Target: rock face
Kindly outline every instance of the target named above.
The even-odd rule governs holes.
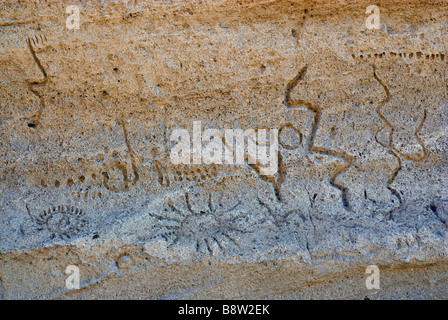
[[[446,137],[447,119],[447,1],[379,1],[378,28],[371,28],[370,1],[133,1],[73,1],[80,13],[79,29],[71,28],[77,16],[59,1],[3,1],[0,16],[0,91],[1,160],[0,169],[0,299],[45,298],[139,298],[160,299],[215,298],[446,298],[448,279],[447,249],[448,217]],[[223,133],[230,129],[240,138],[242,132],[253,133],[242,151],[247,151],[239,163],[229,164],[221,155],[229,150],[236,162],[237,143]],[[191,149],[186,150],[190,163],[175,164],[173,150],[181,144],[172,136],[181,131]],[[375,264],[380,270],[380,289],[366,289],[366,267]],[[81,290],[66,288],[67,265],[79,266]],[[250,159],[250,142],[261,153],[268,149],[269,163]],[[217,147],[207,158],[207,146]],[[261,133],[269,134],[264,145]]]

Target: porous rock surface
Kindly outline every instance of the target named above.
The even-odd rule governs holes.
[[[80,8],[80,28],[71,30],[66,27],[66,3],[59,1],[3,0],[0,15],[0,154],[0,299],[140,298],[145,299],[221,298],[313,299],[320,298],[446,298],[448,282],[447,248],[448,218],[446,137],[447,119],[447,1],[261,1],[71,1]],[[176,127],[192,131],[193,121],[201,121],[202,129],[279,129],[278,170],[274,176],[261,175],[259,166],[246,162],[242,165],[214,164],[174,165],[170,160],[170,135]],[[66,266],[75,265],[80,268],[81,290],[66,289]],[[365,283],[369,264],[380,267],[381,289],[367,290]],[[366,8],[373,3],[380,8],[380,29],[366,29]]]

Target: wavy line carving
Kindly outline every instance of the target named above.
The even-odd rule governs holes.
[[[41,35],[42,36],[31,38],[27,38],[26,42],[29,50],[34,60],[40,71],[43,75],[44,79],[41,81],[32,81],[27,84],[31,92],[38,97],[40,105],[40,109],[38,111],[33,117],[34,118],[33,122],[28,124],[29,127],[34,128],[38,126],[42,113],[45,107],[44,99],[42,95],[35,87],[40,87],[46,84],[48,80],[48,75],[40,60],[37,56],[36,52],[34,48],[35,46],[43,44],[47,41],[46,37]]]
[[[315,136],[320,123],[321,115],[321,107],[302,100],[293,100],[291,97],[291,92],[304,77],[307,70],[307,66],[304,66],[299,72],[296,77],[289,82],[286,89],[284,105],[289,109],[298,108],[304,106],[314,113],[310,139],[309,139],[307,148],[309,152],[315,152],[334,157],[343,161],[344,163],[336,167],[330,174],[330,184],[341,191],[342,202],[345,209],[352,212],[348,199],[348,189],[342,185],[337,183],[336,182],[337,177],[348,169],[353,163],[355,159],[354,157],[344,152],[325,148],[320,146],[315,146]]]
[[[423,150],[423,155],[417,158],[413,158],[401,153],[398,149],[393,146],[393,134],[395,129],[388,119],[384,115],[381,111],[382,107],[389,101],[390,97],[390,92],[387,86],[383,82],[377,75],[375,69],[373,75],[376,80],[383,88],[385,90],[386,96],[379,104],[376,110],[377,114],[384,123],[384,125],[376,132],[375,137],[376,142],[385,148],[386,148],[388,153],[392,155],[396,158],[398,164],[389,178],[387,182],[388,188],[398,199],[400,203],[399,207],[396,208],[389,212],[389,218],[391,218],[392,212],[397,210],[403,205],[403,201],[399,192],[391,186],[397,176],[399,172],[402,168],[402,163],[401,158],[403,158],[415,162],[421,161],[427,157],[428,153],[426,147],[418,135],[426,119],[427,113],[426,109],[424,109],[423,116],[422,120],[416,129],[414,133],[417,140],[421,146]],[[387,127],[390,128],[388,140],[387,144],[383,142],[378,138],[378,134]]]

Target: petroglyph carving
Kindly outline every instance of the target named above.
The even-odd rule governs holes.
[[[336,182],[337,177],[349,168],[354,161],[354,158],[348,154],[342,151],[333,150],[322,147],[316,146],[314,142],[316,134],[321,118],[321,111],[319,106],[310,103],[303,100],[293,100],[291,97],[291,92],[304,77],[307,70],[307,66],[304,66],[299,72],[296,77],[289,82],[286,88],[284,103],[286,107],[290,109],[304,107],[308,108],[314,114],[311,132],[307,147],[309,152],[314,152],[334,157],[342,160],[344,162],[333,170],[330,174],[330,184],[341,190],[341,197],[343,205],[347,210],[351,210],[347,195],[348,191],[346,187]]]
[[[391,101],[392,97],[389,86],[384,83],[378,76],[375,70],[374,77],[383,88],[385,93],[385,97],[378,106],[376,111],[383,124],[378,130],[375,135],[375,141],[388,150],[386,151],[397,159],[397,165],[391,174],[387,182],[389,190],[399,199],[400,203],[399,207],[391,211],[389,217],[392,217],[393,212],[403,207],[405,201],[402,197],[401,193],[392,185],[403,167],[403,160],[407,160],[413,162],[420,162],[428,157],[428,151],[426,146],[419,134],[423,127],[427,118],[427,109],[428,103],[423,100],[420,101],[421,107],[417,109],[415,119],[420,118],[414,127],[411,122],[406,123],[406,128],[398,127],[394,123],[394,117],[404,118],[404,114],[408,113],[413,109],[405,106],[400,106],[400,108],[385,111],[386,105],[395,106],[397,97],[393,97],[395,101]],[[401,92],[394,86],[395,96]],[[396,67],[402,72],[406,72],[407,68],[402,68]],[[406,103],[407,98],[403,98],[401,103]],[[408,133],[409,129],[414,129],[414,131]],[[405,142],[400,143],[399,138]]]
[[[406,61],[417,61],[421,59],[432,60],[436,60],[445,61],[445,54],[441,53],[433,53],[411,52],[389,52],[381,51],[383,52],[371,53],[358,53],[357,55],[353,54],[352,55],[353,58],[368,59],[373,59],[371,58],[379,59],[388,56],[392,58],[401,58]]]
[[[87,224],[86,214],[82,210],[70,205],[60,205],[58,206],[54,206],[37,214],[37,215],[32,214],[28,206],[26,208],[30,217],[38,226],[40,230],[46,229],[50,234],[50,238],[59,237],[62,239],[68,239],[80,232]]]
[[[39,124],[40,118],[45,107],[45,103],[42,94],[38,89],[43,86],[47,83],[48,79],[48,75],[43,65],[38,57],[36,53],[36,47],[40,47],[44,45],[48,41],[45,35],[38,35],[28,38],[26,41],[29,50],[32,56],[34,61],[38,67],[43,76],[43,80],[30,82],[29,81],[28,86],[31,92],[38,97],[40,104],[40,108],[36,114],[33,117],[32,121],[27,124],[31,128],[35,128]]]
[[[417,162],[421,161],[427,157],[427,150],[424,144],[418,135],[426,119],[427,115],[426,109],[423,110],[423,116],[419,124],[414,131],[414,135],[416,139],[422,148],[423,153],[421,156],[413,157],[412,155],[408,155],[401,152],[394,146],[393,139],[395,129],[390,122],[382,112],[382,107],[389,101],[390,97],[390,93],[388,88],[378,77],[375,72],[374,75],[375,78],[383,87],[385,91],[386,95],[385,99],[379,104],[376,111],[378,115],[385,124],[377,131],[376,138],[377,142],[383,146],[393,151],[395,155],[398,155],[405,159]],[[385,141],[379,140],[379,133],[383,131],[387,128],[388,134]]]
[[[196,252],[200,254],[205,254],[214,255],[219,252],[224,253],[230,248],[239,248],[238,234],[250,232],[239,228],[237,221],[238,217],[236,209],[240,204],[239,201],[235,204],[227,208],[222,208],[222,203],[214,204],[211,194],[209,196],[207,206],[204,210],[198,210],[194,208],[190,200],[190,196],[187,192],[184,197],[186,209],[182,209],[173,203],[171,199],[167,200],[167,205],[162,213],[150,213],[149,215],[158,223],[163,227],[162,231],[152,238],[161,238],[169,242],[168,247],[172,247],[181,242],[190,246]]]

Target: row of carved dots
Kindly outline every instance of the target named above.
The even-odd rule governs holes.
[[[75,182],[72,178],[68,178],[66,184],[69,188],[75,184]],[[85,176],[83,175],[82,175],[78,177],[79,182],[82,183],[86,180]],[[48,186],[47,182],[45,180],[41,179],[41,185],[44,187]],[[60,182],[59,180],[55,180],[54,182],[54,186],[57,187],[59,187],[61,183]],[[97,179],[97,175],[93,174],[92,175],[92,179],[95,180]]]
[[[77,199],[79,199],[83,197],[87,199],[90,192],[91,197],[94,199],[95,199],[97,195],[100,199],[102,196],[102,192],[98,191],[82,191],[75,194],[76,193],[74,193]]]
[[[439,59],[444,62],[445,56],[446,55],[437,53],[436,54],[432,53],[433,54],[423,54],[420,52],[412,53],[414,52],[408,53],[399,53],[391,52],[388,54],[392,57],[397,57],[413,59],[413,58],[420,59],[424,56],[427,60],[431,59],[432,60]],[[367,58],[383,58],[381,57],[388,55],[384,52],[380,53],[370,54],[359,54],[359,56],[358,57],[362,59]],[[356,57],[353,53],[352,56],[354,58]]]
[[[202,169],[198,168],[197,169],[185,170],[175,170],[174,173],[175,173],[174,178],[177,181],[181,181],[185,179],[189,181],[196,180],[200,180],[208,178],[210,176],[217,176],[217,170],[213,165],[210,169],[206,167]]]

